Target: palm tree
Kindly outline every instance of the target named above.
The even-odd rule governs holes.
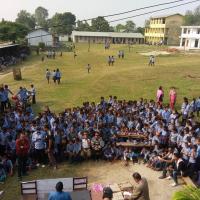
[[[200,200],[200,189],[199,189],[195,187],[189,186],[185,186],[184,189],[181,190],[174,193],[172,200]]]

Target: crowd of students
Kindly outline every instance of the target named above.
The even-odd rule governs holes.
[[[20,180],[23,175],[26,175],[27,170],[41,166],[44,167],[48,164],[56,169],[59,162],[66,160],[75,163],[90,159],[91,158],[95,160],[104,159],[111,161],[122,159],[138,160],[141,156],[150,168],[163,170],[163,178],[165,178],[167,172],[172,175],[177,185],[177,173],[183,174],[189,171],[191,176],[198,172],[199,168],[200,148],[200,126],[194,114],[200,110],[200,98],[189,103],[185,97],[180,113],[173,109],[168,105],[163,105],[164,92],[161,86],[157,92],[157,101],[142,99],[138,101],[132,100],[128,101],[124,100],[120,100],[115,96],[110,96],[107,101],[102,96],[98,104],[86,102],[80,107],[68,108],[57,115],[51,111],[48,107],[41,113],[35,116],[30,106],[17,108],[18,107],[7,107],[1,116],[0,127],[0,152],[2,163],[0,170],[0,180],[4,180],[5,174],[13,174],[14,165],[18,164],[18,176]],[[118,137],[119,133],[128,134],[135,133],[147,137],[143,144],[150,144],[153,148],[144,148],[140,149],[134,148],[126,148],[117,145],[117,142],[127,142],[126,139]],[[129,142],[137,143],[137,140],[129,140]],[[173,88],[174,94],[176,94]]]
[[[8,67],[12,65],[14,65],[20,62],[25,60],[26,58],[30,53],[29,49],[26,47],[19,47],[17,51],[11,50],[6,52],[6,53],[2,50],[0,58],[0,71],[1,71],[5,70]]]

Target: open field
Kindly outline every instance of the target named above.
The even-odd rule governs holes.
[[[100,96],[108,97],[110,95],[116,95],[120,99],[138,99],[142,97],[149,99],[155,99],[155,94],[158,86],[162,85],[165,91],[165,102],[168,103],[168,91],[171,86],[176,86],[178,94],[178,106],[181,103],[184,96],[188,96],[190,100],[200,95],[200,54],[184,54],[178,53],[170,55],[161,55],[156,58],[156,67],[148,67],[148,57],[140,54],[139,52],[149,52],[155,50],[161,51],[164,47],[135,46],[129,53],[128,46],[118,45],[112,45],[110,50],[105,51],[103,45],[91,45],[90,52],[88,52],[88,44],[77,44],[77,51],[78,56],[75,61],[72,53],[63,53],[63,57],[58,57],[54,60],[46,60],[42,64],[41,58],[34,55],[22,65],[22,69],[23,81],[14,81],[12,73],[0,75],[0,84],[8,84],[13,91],[17,92],[19,86],[30,88],[30,84],[34,84],[37,91],[37,104],[34,108],[35,112],[41,111],[45,105],[50,106],[50,109],[56,112],[62,111],[67,107],[71,107],[80,105],[85,101],[93,101],[98,102]],[[57,177],[89,176],[89,183],[102,183],[123,182],[130,178],[133,171],[138,170],[149,178],[151,194],[152,200],[170,200],[172,191],[169,183],[162,180],[158,180],[159,173],[150,170],[140,166],[132,166],[128,168],[124,168],[121,163],[112,164],[103,162],[99,164],[89,162],[75,166],[66,163],[60,166],[58,171],[53,171],[46,168],[33,171],[26,179],[27,180]],[[19,199],[19,184],[15,175],[6,181],[5,185],[0,185],[0,190],[2,189],[6,191],[3,199],[8,200]],[[61,85],[54,85],[52,80],[48,86],[45,76],[46,68],[53,69],[59,68],[62,73]],[[107,60],[108,54],[117,56],[118,50],[125,49],[125,60],[116,60],[115,66],[107,66]],[[87,74],[86,66],[89,62],[92,67],[91,73]],[[161,198],[161,194],[165,195]]]
[[[81,105],[83,101],[94,101],[98,102],[100,96],[116,95],[121,99],[137,99],[141,97],[149,99],[155,99],[156,88],[161,85],[164,87],[165,93],[165,101],[168,102],[168,93],[170,86],[176,86],[178,94],[178,103],[182,103],[182,97],[187,96],[190,98],[199,96],[200,70],[200,56],[197,54],[185,54],[161,55],[156,58],[156,67],[148,67],[148,57],[140,55],[138,52],[148,52],[154,50],[162,50],[162,47],[135,46],[129,54],[128,46],[118,45],[113,45],[110,50],[105,51],[103,45],[91,45],[90,51],[89,53],[87,44],[80,44],[76,46],[78,56],[75,61],[73,57],[73,53],[64,53],[63,57],[58,57],[54,60],[46,60],[42,64],[40,55],[40,57],[33,56],[30,60],[24,63],[22,73],[23,77],[23,81],[13,81],[12,73],[0,78],[0,83],[7,83],[13,91],[17,91],[20,85],[29,88],[31,83],[35,85],[37,92],[37,100],[38,104],[34,110],[38,111],[42,110],[45,105],[49,105],[52,110],[57,112],[62,111],[67,107]],[[48,67],[51,71],[54,69],[59,68],[62,73],[61,85],[54,85],[53,81],[49,86],[45,79],[45,71]],[[119,49],[125,49],[125,60],[119,60],[117,59],[114,67],[109,67],[107,64],[107,59],[108,55],[117,55]],[[92,67],[91,74],[87,75],[86,66],[89,62]]]

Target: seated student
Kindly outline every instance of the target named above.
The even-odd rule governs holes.
[[[73,161],[75,161],[75,162],[80,160],[81,146],[81,144],[78,138],[76,138],[75,141],[73,151]]]
[[[49,200],[72,200],[72,199],[69,193],[65,192],[63,192],[63,184],[62,182],[58,182],[56,185],[56,192],[50,192],[48,199]]]
[[[1,163],[0,166],[0,183],[4,183],[6,178],[6,173],[3,165]]]
[[[109,161],[112,161],[114,158],[114,150],[110,144],[108,144],[104,149],[103,155],[104,153],[104,158]]]
[[[88,133],[86,132],[84,132],[82,136],[82,141],[81,139],[82,145],[81,155],[83,159],[87,159],[91,157],[91,148],[90,150],[91,143],[90,139],[88,137]]]
[[[102,149],[104,146],[104,142],[100,136],[98,131],[96,131],[94,136],[91,141],[92,152],[95,160],[101,159],[100,158],[100,157],[102,153]]]
[[[65,153],[65,157],[66,155],[68,159],[70,159],[68,160],[72,162],[74,154],[74,144],[72,140],[69,140],[67,146],[66,144],[66,149],[64,153]]]
[[[2,164],[5,170],[6,174],[10,175],[8,176],[13,176],[13,166],[12,162],[8,157],[6,154],[2,157]]]

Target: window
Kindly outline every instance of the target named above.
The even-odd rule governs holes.
[[[185,35],[187,32],[187,28],[186,29],[185,27],[183,31]]]
[[[184,48],[185,44],[185,38],[183,38],[182,41],[182,45]]]
[[[165,24],[165,18],[163,18],[162,22],[163,20],[163,24]]]
[[[188,30],[188,34],[190,34],[191,30],[189,28]]]
[[[199,42],[198,38],[197,40],[196,38],[195,41],[194,47],[197,48],[198,48]]]
[[[200,34],[200,29],[197,29],[197,34]]]

